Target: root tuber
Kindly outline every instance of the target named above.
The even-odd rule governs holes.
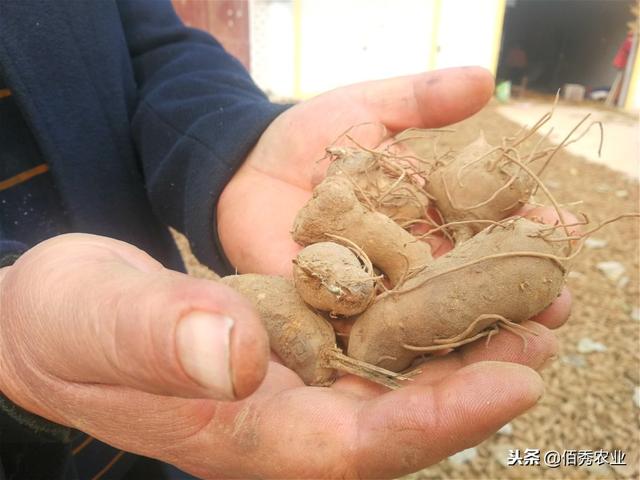
[[[375,279],[372,275],[372,267],[368,273],[356,255],[346,247],[332,242],[321,242],[305,247],[294,260],[293,276],[296,289],[305,302],[317,309],[329,312],[331,316],[352,316],[360,313],[365,310],[372,301],[375,295]]]
[[[553,241],[559,234],[548,234],[544,225],[522,218],[518,218],[487,228],[449,253],[439,258],[396,291],[383,294],[356,321],[351,331],[348,353],[351,357],[395,371],[401,371],[409,366],[414,358],[425,352],[453,347],[491,333],[491,327],[497,324],[510,328],[542,311],[561,293],[566,270],[566,243]]]

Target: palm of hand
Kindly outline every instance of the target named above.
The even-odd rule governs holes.
[[[220,474],[226,477],[309,478],[387,478],[416,471],[462,449],[477,444],[511,419],[534,405],[542,394],[542,383],[537,373],[521,365],[484,360],[504,360],[539,368],[555,348],[552,334],[543,327],[532,322],[527,327],[539,332],[525,354],[521,348],[513,348],[514,340],[511,334],[501,334],[493,338],[490,350],[481,345],[470,345],[457,352],[428,361],[412,384],[394,392],[351,375],[342,377],[329,388],[305,386],[294,373],[278,363],[271,363],[267,377],[257,392],[243,401],[230,403],[210,402],[204,411],[199,401],[194,401],[197,411],[187,418],[201,418],[206,410],[206,422],[197,428],[198,433],[179,447],[178,456],[172,463],[205,478]]]

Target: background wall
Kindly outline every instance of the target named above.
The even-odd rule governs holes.
[[[435,56],[432,68],[442,68],[465,65],[482,65],[495,73],[498,60],[505,7],[505,0],[442,0],[439,4],[436,14],[436,24],[438,31],[436,37]]]
[[[295,47],[294,14],[293,2],[289,0],[252,0],[250,7],[250,24],[252,76],[260,86],[274,96],[292,98],[294,94],[295,75],[294,70]]]
[[[482,65],[494,71],[496,66],[504,7],[504,0],[309,0],[252,0],[251,5],[251,51],[252,75],[262,87],[280,97],[305,98],[338,86],[366,80],[413,73],[435,68],[462,65]]]

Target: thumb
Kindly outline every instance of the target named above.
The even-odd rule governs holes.
[[[4,351],[10,351],[12,378],[25,378],[24,369],[30,367],[68,382],[119,385],[161,395],[234,400],[245,397],[257,388],[265,375],[269,357],[268,338],[258,316],[244,299],[224,285],[166,270],[141,251],[120,242],[91,242],[73,241],[54,244],[51,252],[25,255],[5,276],[2,283],[3,322],[1,335]]]
[[[163,270],[150,275],[129,272],[128,292],[116,291],[121,309],[114,321],[118,339],[106,349],[115,348],[110,365],[117,366],[115,380],[154,393],[186,397],[191,396],[231,400],[245,397],[253,392],[264,378],[269,359],[269,340],[260,319],[247,301],[234,291],[221,284],[192,278],[179,273]]]

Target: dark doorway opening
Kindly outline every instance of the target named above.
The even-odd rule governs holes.
[[[523,79],[529,89],[546,93],[554,93],[565,84],[579,84],[585,86],[587,91],[610,88],[616,77],[617,71],[612,64],[617,51],[627,34],[627,23],[631,19],[630,7],[634,0],[507,0],[498,71],[498,79],[511,80],[514,85],[522,84]]]

